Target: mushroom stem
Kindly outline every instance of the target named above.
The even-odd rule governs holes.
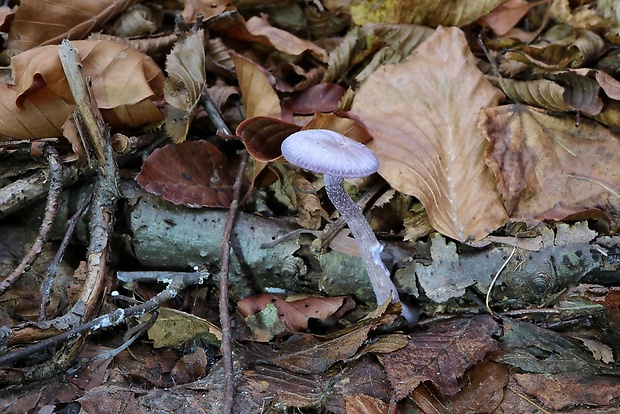
[[[343,185],[343,178],[334,176],[329,174],[324,174],[324,181],[327,194],[332,203],[344,218],[356,240],[377,300],[378,305],[382,305],[387,301],[400,302],[397,290],[390,277],[390,273],[381,259],[380,254],[384,247],[378,241],[372,229],[364,216],[362,211],[359,207],[346,192]]]

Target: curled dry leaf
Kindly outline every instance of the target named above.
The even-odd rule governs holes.
[[[154,61],[142,53],[128,46],[109,41],[76,41],[71,44],[78,50],[85,75],[91,79],[93,94],[106,119],[115,128],[133,128],[162,120],[163,115],[152,100],[162,95],[164,78],[161,70]],[[16,120],[46,118],[45,124],[61,126],[68,116],[62,109],[68,105],[74,105],[73,97],[60,62],[57,46],[45,46],[25,51],[11,60],[16,86],[16,95],[11,92],[14,88],[8,87],[4,90],[7,95],[0,98],[4,103],[13,98],[18,111],[35,110],[46,110],[43,114],[16,113],[8,117]],[[39,138],[59,135],[33,135],[38,127],[33,125],[28,125],[27,129],[31,135],[24,138]],[[10,126],[5,121],[6,131],[23,129],[23,125]],[[41,94],[51,99],[50,103],[42,103]],[[15,110],[6,102],[4,107],[8,112]],[[36,108],[31,105],[26,105],[26,99],[32,103],[37,102]],[[45,125],[41,127],[52,133]]]
[[[271,26],[265,18],[254,16],[249,19],[246,23],[246,27],[252,35],[267,38],[273,47],[282,52],[295,56],[301,55],[307,51],[311,53],[316,58],[323,62],[327,62],[327,52],[318,46],[313,42],[300,38],[284,30]]]
[[[160,68],[151,58],[133,48],[110,41],[75,41],[70,44],[78,50],[85,76],[91,77],[93,93],[100,108],[108,109],[126,105],[131,105],[156,96],[161,96],[164,78]],[[27,51],[12,59],[11,64],[18,91],[18,101],[43,87],[47,87],[57,95],[68,101],[73,99],[58,56],[58,48],[54,46],[46,46]]]
[[[495,178],[485,163],[486,141],[475,125],[479,109],[497,104],[502,94],[489,84],[477,67],[463,33],[457,28],[438,28],[435,34],[426,41],[402,64],[384,66],[368,78],[357,93],[352,110],[356,112],[375,138],[368,144],[380,160],[379,172],[395,189],[418,198],[427,210],[432,226],[443,234],[460,241],[472,238],[478,240],[505,223],[507,216],[496,190]]]
[[[136,177],[138,184],[147,191],[153,194],[160,195],[165,199],[175,204],[180,204],[195,208],[202,207],[225,208],[229,206],[232,199],[234,176],[229,173],[229,163],[227,158],[213,145],[205,141],[190,141],[179,144],[172,144],[155,150],[144,162],[141,171]]]
[[[598,95],[600,87],[596,80],[571,72],[563,72],[549,76],[553,79],[542,79],[527,81],[522,81],[510,79],[504,79],[499,83],[505,93],[516,102],[523,103],[555,111],[565,112],[572,111],[578,111],[590,116],[597,115],[602,110],[603,104]]]
[[[11,51],[12,55],[38,46],[49,45],[59,43],[61,39],[80,39],[93,30],[124,10],[137,3],[137,0],[96,0],[92,1],[66,0],[56,0],[52,2],[44,0],[23,0],[17,9],[8,36],[7,49]]]
[[[209,24],[210,29],[240,40],[272,47],[281,52],[296,56],[309,52],[320,61],[327,62],[327,52],[313,42],[299,38],[289,32],[271,26],[265,19],[255,16],[251,18],[246,22],[240,14],[232,10]]]
[[[548,70],[563,70],[569,68],[576,68],[580,67],[587,61],[598,55],[602,50],[604,46],[604,41],[596,34],[588,30],[575,30],[566,26],[555,26],[545,33],[539,44],[522,46],[504,54],[504,58],[508,60],[513,60]]]
[[[521,105],[510,105],[482,110],[481,127],[491,144],[488,155],[488,162],[497,177],[499,192],[511,217],[528,217],[562,219],[553,211],[562,206],[571,208],[573,213],[591,208],[597,208],[616,214],[620,211],[620,172],[617,167],[620,163],[620,140],[607,128],[587,119],[582,119],[581,124],[577,127],[573,116],[551,116],[538,109]]]
[[[43,89],[21,100],[21,106],[17,107],[17,90],[13,85],[0,84],[0,136],[0,140],[23,139],[37,139],[47,137],[58,137],[63,136],[63,125],[74,109],[74,102],[67,102],[48,89]]]

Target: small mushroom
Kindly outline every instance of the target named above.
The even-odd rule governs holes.
[[[287,161],[296,166],[315,172],[323,174],[326,192],[333,204],[344,218],[356,240],[379,306],[387,301],[400,302],[397,290],[390,277],[390,273],[380,258],[380,254],[383,249],[365,218],[362,211],[346,192],[343,186],[343,178],[356,178],[368,176],[376,172],[379,166],[379,162],[373,152],[364,145],[331,130],[313,129],[295,132],[283,141],[281,148],[282,154]]]

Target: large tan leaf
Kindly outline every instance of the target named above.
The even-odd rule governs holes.
[[[34,47],[59,43],[61,39],[80,39],[90,32],[104,23],[112,17],[138,2],[138,0],[91,0],[87,1],[73,0],[22,0],[15,14],[8,37],[7,49],[15,50],[14,54]]]
[[[409,23],[425,25],[434,27],[439,25],[450,26],[460,26],[470,23],[486,14],[507,0],[478,0],[474,1],[452,0],[353,0],[350,9],[353,20],[358,25],[370,23]]]
[[[74,105],[65,101],[46,88],[24,99],[21,103],[21,108],[16,105],[17,90],[13,85],[0,84],[0,141],[7,139],[35,139],[49,137],[58,137],[63,135],[62,128],[64,122],[73,110]]]
[[[107,121],[117,128],[133,128],[154,122],[161,121],[163,117],[160,111],[152,100],[162,96],[164,78],[160,68],[151,58],[132,48],[115,42],[99,40],[99,41],[74,41],[71,45],[77,49],[81,59],[85,75],[91,79],[93,92],[99,106],[103,111]],[[12,59],[13,74],[17,88],[17,96],[13,96],[19,109],[26,110],[24,100],[37,101],[33,96],[43,91],[47,91],[58,97],[61,101],[72,104],[73,98],[58,56],[58,46],[45,46],[32,49],[22,53]],[[55,125],[62,125],[65,119],[57,119],[59,112],[54,111],[43,114]],[[29,116],[20,113],[20,117]],[[8,97],[2,97],[3,102]]]
[[[498,188],[511,217],[528,217],[560,219],[568,215],[592,208],[598,208],[617,214],[620,210],[620,139],[607,128],[587,119],[582,119],[580,125],[576,127],[574,116],[551,116],[538,109],[521,105],[511,105],[485,109],[482,114],[481,124],[491,143],[489,151],[489,163],[498,178]]]
[[[267,116],[281,119],[282,115],[279,98],[273,87],[275,80],[270,79],[267,71],[254,62],[238,54],[234,53],[232,56],[235,64],[239,85],[244,102],[245,107],[246,117],[250,118],[258,116]]]
[[[477,240],[504,224],[507,216],[495,188],[496,184],[492,173],[485,164],[486,141],[476,127],[479,109],[498,104],[502,94],[488,83],[477,67],[466,40],[459,28],[440,28],[403,63],[384,66],[368,78],[357,94],[352,108],[369,129],[374,138],[368,145],[376,154],[380,161],[379,173],[397,190],[416,197],[424,204],[433,227],[443,234],[463,242],[472,237]]]
[[[108,109],[136,103],[162,94],[164,79],[161,69],[150,57],[128,46],[110,41],[98,40],[100,41],[76,41],[71,43],[78,51],[85,75],[91,78],[93,92],[100,108]],[[58,46],[44,46],[27,51],[13,58],[11,62],[15,82],[18,88],[18,100],[43,87],[47,87],[59,96],[68,101],[73,100],[58,54]]]

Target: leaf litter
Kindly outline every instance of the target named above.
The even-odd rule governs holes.
[[[153,327],[150,316],[67,346],[46,355],[50,362],[34,358],[1,368],[4,388],[0,398],[10,412],[61,410],[78,403],[84,412],[137,412],[173,406],[218,413],[226,400],[216,300],[224,209],[242,204],[231,242],[231,300],[238,306],[234,318],[234,412],[451,412],[611,412],[618,407],[618,243],[619,157],[618,18],[612,2],[434,1],[408,2],[293,2],[269,4],[186,1],[177,3],[106,1],[85,5],[69,0],[58,1],[43,14],[38,0],[23,0],[19,6],[2,8],[8,41],[1,54],[13,73],[0,87],[2,180],[0,203],[17,202],[42,177],[26,176],[44,163],[31,157],[53,137],[66,165],[93,162],[73,113],[76,104],[56,52],[60,38],[72,38],[97,104],[118,141],[125,214],[119,219],[106,286],[115,295],[99,298],[101,315],[152,299],[162,287],[142,280],[121,283],[112,276],[116,268],[185,271],[195,266],[213,277],[166,303]],[[316,128],[338,131],[372,148],[381,162],[378,176],[347,182],[347,190],[358,198],[385,247],[383,256],[400,290],[421,318],[413,327],[402,323],[398,306],[374,308],[372,294],[351,239],[324,195],[321,178],[282,161],[279,144],[294,131]],[[40,276],[54,255],[48,252],[3,299],[0,316],[4,338],[0,358],[69,328],[65,319],[54,320],[78,300],[88,264],[79,247],[59,269],[46,314],[40,317]],[[8,275],[22,254],[19,226],[2,221],[1,268]],[[243,149],[250,154],[250,167],[238,184],[234,177]],[[196,27],[188,32],[170,22],[172,14]],[[25,228],[37,220],[39,212],[19,218]],[[82,229],[75,243],[90,236]],[[137,16],[141,24],[122,26]],[[488,306],[499,319],[484,315]],[[148,330],[148,341],[135,340]]]

